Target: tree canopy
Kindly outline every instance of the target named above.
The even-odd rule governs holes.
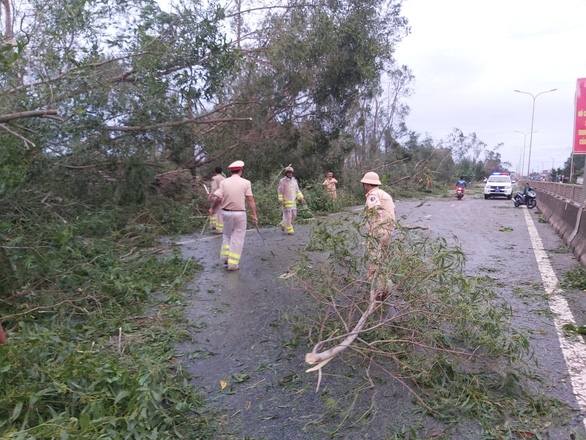
[[[91,202],[107,200],[122,204],[144,202],[145,192],[157,173],[184,167],[199,175],[237,158],[247,161],[249,177],[266,181],[283,166],[293,162],[301,179],[317,179],[327,171],[381,169],[400,182],[403,175],[418,176],[409,183],[435,179],[447,181],[463,171],[478,178],[485,168],[500,166],[500,157],[472,134],[465,136],[456,129],[444,143],[422,138],[407,128],[404,121],[409,109],[401,100],[410,94],[413,76],[408,67],[398,65],[394,57],[395,48],[409,32],[408,22],[401,14],[402,0],[287,1],[276,4],[235,5],[185,0],[173,3],[171,9],[165,12],[155,0],[72,0],[49,2],[30,0],[3,8],[6,21],[0,53],[0,141],[0,166],[4,175],[1,195],[20,189],[22,185],[42,182],[45,189]]]

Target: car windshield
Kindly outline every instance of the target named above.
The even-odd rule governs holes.
[[[491,182],[509,182],[510,180],[510,178],[506,176],[491,176],[488,181]]]

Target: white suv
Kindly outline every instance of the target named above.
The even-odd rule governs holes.
[[[484,189],[484,198],[487,199],[493,196],[505,196],[509,199],[511,199],[513,190],[513,184],[509,173],[495,172],[490,175],[486,182]]]

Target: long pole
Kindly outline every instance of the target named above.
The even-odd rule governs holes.
[[[530,133],[519,132],[521,131],[514,131],[523,135],[524,135],[524,140],[522,156],[521,173],[521,178],[522,176],[522,175],[524,167],[525,155],[526,145],[526,141],[527,135]]]
[[[519,171],[519,175],[518,179],[522,179],[522,173],[523,169],[522,156],[524,153],[524,148],[523,146],[520,156],[520,162],[518,166]],[[520,147],[519,147],[520,149],[522,148]],[[519,167],[520,164],[520,169]]]
[[[518,148],[520,151],[521,149],[520,153],[519,162],[518,162],[516,167],[516,171],[519,175],[519,178],[523,177],[522,176],[522,164],[521,159],[522,161],[523,148],[525,147],[512,147],[514,148]]]
[[[517,90],[513,90],[516,92],[530,95],[533,99],[532,114],[531,121],[530,142],[529,146],[527,175],[530,177],[530,166],[532,146],[532,139],[534,122],[535,104],[536,98],[540,95],[545,93],[552,92],[557,90],[557,88],[546,91],[541,92],[535,95],[531,93],[523,91]]]

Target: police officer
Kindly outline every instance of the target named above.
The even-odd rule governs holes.
[[[333,173],[328,171],[326,180],[324,181],[322,185],[326,186],[326,190],[329,195],[335,200],[337,195],[336,192],[336,186],[338,183],[337,179],[335,179]]]
[[[220,184],[225,178],[222,173],[222,167],[215,167],[215,173],[211,180],[211,190],[208,196],[208,201],[213,204],[216,197],[214,194],[219,188]],[[223,233],[223,212],[220,208],[216,208],[213,213],[210,217],[210,227],[218,233]]]
[[[297,215],[297,200],[300,200],[303,204],[306,203],[304,197],[299,188],[297,180],[293,177],[294,169],[290,166],[285,169],[285,177],[280,180],[278,188],[278,199],[283,208],[283,218],[281,225],[282,230],[286,230],[288,235],[294,235],[294,230],[292,224]]]
[[[395,227],[396,213],[396,208],[392,198],[388,193],[378,187],[382,184],[377,173],[373,172],[367,172],[361,180],[363,187],[366,192],[366,197],[365,210],[367,233],[373,239],[368,244],[370,252],[370,260],[368,270],[368,277],[372,277],[378,268],[376,261],[381,259],[384,255],[385,248],[390,242]]]
[[[247,221],[245,203],[246,200],[251,211],[252,220],[255,226],[258,226],[258,221],[255,202],[253,196],[250,181],[242,178],[244,162],[239,160],[230,164],[229,169],[232,176],[220,182],[220,188],[214,192],[215,199],[209,211],[210,217],[217,207],[221,206],[224,222],[222,245],[220,255],[221,260],[226,264],[229,270],[238,270],[246,233]]]

